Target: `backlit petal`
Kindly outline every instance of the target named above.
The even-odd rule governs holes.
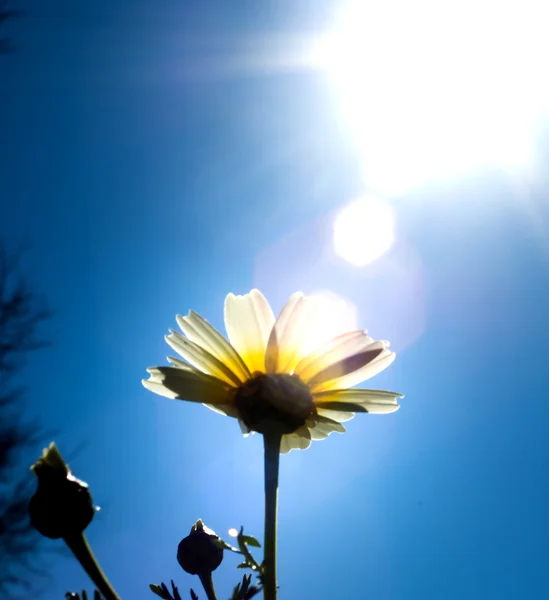
[[[305,357],[295,366],[295,374],[299,375],[302,380],[306,382],[317,373],[342,359],[362,350],[374,341],[364,330],[355,330],[340,335],[323,344]]]
[[[336,360],[328,360],[329,357],[325,357],[325,360],[318,360],[311,367],[309,371],[310,375],[305,380],[310,387],[313,393],[318,390],[324,384],[333,380],[340,380],[344,377],[359,370],[376,359],[385,349],[385,342],[377,341],[372,343],[368,343],[370,339],[367,335],[362,338],[358,338],[342,344],[340,348],[334,350],[331,354],[331,358]],[[319,366],[323,366],[321,370],[316,370]]]
[[[211,405],[213,404],[204,404],[204,406],[217,413],[234,418],[239,418],[239,413],[235,406],[227,404]]]
[[[187,369],[172,367],[153,367],[146,370],[150,375],[149,379],[142,381],[144,387],[155,393],[165,397],[215,405],[229,405],[233,403],[234,396],[227,385],[215,378],[202,373],[198,373],[191,368]]]
[[[298,449],[305,450],[311,445],[311,435],[307,427],[303,426],[294,432],[290,434],[283,435],[281,443],[280,454],[288,454],[292,449]]]
[[[285,335],[288,331],[288,325],[291,320],[291,316],[303,299],[303,295],[300,291],[292,294],[277,318],[270,334],[267,345],[265,357],[265,367],[267,373],[284,372],[279,369],[279,365],[282,361],[281,356],[281,348],[283,347]]]
[[[314,395],[315,406],[319,409],[326,410],[334,410],[356,412],[366,412],[376,414],[385,414],[394,412],[399,409],[398,399],[402,398],[403,395],[395,392],[379,390],[355,389],[341,389]]]
[[[317,414],[327,417],[332,420],[342,423],[350,420],[355,417],[355,413],[347,411],[331,409],[327,409],[320,406],[316,406]]]
[[[325,439],[331,433],[335,432],[344,433],[346,430],[344,426],[336,420],[320,415],[313,415],[308,419],[306,424],[310,432],[311,438],[313,440],[318,440]]]
[[[251,433],[256,433],[254,432],[248,428],[248,426],[239,418],[238,422],[242,433],[244,437],[248,437],[250,434]]]
[[[170,329],[170,335],[165,338],[169,345],[188,362],[204,373],[211,375],[233,386],[238,386],[241,382],[237,375],[231,371],[231,369],[209,352],[197,344],[191,341],[182,335]]]
[[[183,317],[178,314],[176,318],[179,326],[188,339],[202,347],[224,364],[238,377],[239,381],[243,382],[251,377],[250,372],[240,356],[225,337],[200,315],[194,311],[190,311],[188,315]]]
[[[317,311],[318,298],[311,296],[305,296],[299,292],[292,295],[284,307],[276,321],[270,336],[266,356],[266,364],[267,372],[292,373],[296,366],[304,357],[303,350],[306,346],[313,328],[318,326]]]
[[[396,358],[396,354],[385,348],[375,359],[360,369],[343,376],[323,383],[314,387],[314,393],[332,390],[349,388],[359,384],[373,377],[388,367]],[[386,341],[382,343],[388,344]]]
[[[266,299],[258,290],[254,289],[248,294],[241,296],[236,296],[232,293],[227,296],[225,302],[225,324],[228,337],[232,345],[239,354],[251,372],[265,372],[265,354],[269,337],[275,321],[274,315],[270,306]]]

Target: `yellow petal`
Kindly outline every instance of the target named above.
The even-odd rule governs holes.
[[[238,386],[241,382],[237,375],[227,366],[206,350],[178,333],[171,330],[170,335],[165,338],[168,344],[189,363],[204,373],[211,375],[219,379],[232,386]]]
[[[361,412],[366,412],[374,414],[386,414],[394,412],[399,409],[398,399],[403,397],[403,395],[395,392],[379,390],[359,389],[339,389],[314,395],[314,400],[317,410],[329,411],[334,410],[338,411]]]
[[[303,297],[302,292],[297,292],[292,294],[277,318],[270,334],[267,345],[265,357],[265,368],[267,373],[283,372],[278,368],[281,362],[281,348],[284,344],[284,338],[288,328],[288,324],[297,305],[299,305]]]
[[[240,382],[244,382],[251,377],[250,372],[240,356],[225,337],[200,315],[191,310],[188,315],[184,317],[177,315],[176,319],[181,329],[188,339],[202,347],[224,364],[237,376]]]
[[[172,367],[153,367],[146,370],[150,375],[149,379],[141,381],[145,388],[159,395],[170,398],[215,405],[232,405],[234,398],[229,387],[219,380],[211,376],[198,372],[191,368],[187,369]]]
[[[355,371],[338,378],[322,383],[314,387],[313,391],[314,393],[340,389],[346,389],[359,384],[373,377],[388,367],[396,358],[396,354],[385,348],[375,359],[361,368]],[[386,341],[382,343],[388,344]]]
[[[266,355],[266,368],[269,373],[292,373],[304,356],[303,350],[306,346],[307,342],[314,327],[318,326],[317,313],[318,298],[305,296],[298,291],[292,295],[284,307],[276,321],[269,339]]]
[[[265,372],[265,354],[269,337],[275,321],[274,315],[270,306],[266,299],[258,290],[254,289],[248,294],[241,296],[236,296],[232,293],[227,296],[225,302],[225,324],[229,340],[247,366],[251,373],[258,372]]]

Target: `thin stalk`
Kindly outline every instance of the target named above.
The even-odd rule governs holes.
[[[198,573],[199,578],[206,593],[208,600],[217,600],[213,583],[212,574],[211,570],[206,572]]]
[[[87,541],[84,532],[73,536],[65,537],[64,541],[73,553],[75,557],[80,563],[90,578],[105,600],[121,600],[99,566]]]
[[[276,600],[277,595],[276,572],[277,515],[279,466],[281,435],[264,436],[265,494],[265,518],[264,541],[264,557],[262,577],[263,581],[263,592],[264,600]]]

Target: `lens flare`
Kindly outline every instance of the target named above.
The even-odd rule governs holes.
[[[341,210],[334,221],[333,230],[333,242],[335,253],[354,266],[363,267],[373,262],[385,254],[392,246],[395,240],[394,221],[394,212],[388,204],[374,198],[361,198],[349,204]]]

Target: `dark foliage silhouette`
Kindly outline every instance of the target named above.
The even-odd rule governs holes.
[[[7,4],[4,0],[0,0],[0,28],[3,28],[6,22],[14,18],[22,16],[22,11],[9,8]],[[15,47],[10,37],[5,36],[0,33],[0,54],[8,54],[15,51]]]
[[[8,598],[16,595],[17,591],[28,585],[28,575],[37,569],[34,559],[38,551],[39,536],[30,526],[27,510],[29,499],[33,492],[33,479],[25,466],[26,462],[20,460],[21,455],[31,444],[36,444],[40,430],[37,424],[23,418],[25,388],[21,381],[22,371],[29,354],[45,345],[40,336],[41,325],[52,315],[41,299],[32,289],[22,273],[20,252],[10,253],[0,239],[0,598]]]

